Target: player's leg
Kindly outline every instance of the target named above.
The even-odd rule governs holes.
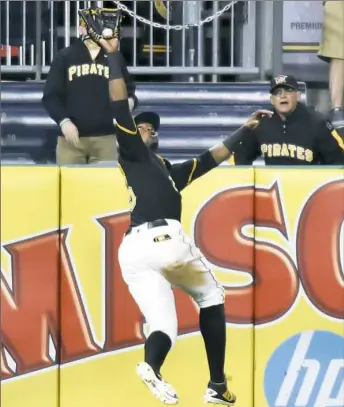
[[[175,404],[179,401],[174,389],[171,385],[162,379],[161,373],[161,369],[168,353],[176,341],[177,333],[177,320],[174,295],[170,283],[159,273],[149,268],[146,260],[144,254],[149,255],[149,251],[145,253],[140,248],[139,241],[133,236],[127,236],[121,246],[119,252],[119,260],[123,277],[133,298],[140,309],[149,327],[149,334],[144,346],[144,362],[138,364],[137,368],[137,372],[141,379],[158,399],[166,404]],[[145,247],[144,243],[141,248]]]
[[[207,357],[210,375],[210,379],[204,400],[208,403],[227,405],[233,405],[236,399],[235,395],[228,391],[226,378],[224,372],[226,345],[226,333],[225,310],[224,306],[225,296],[224,289],[214,276],[209,265],[204,257],[188,236],[181,232],[182,237],[180,248],[180,254],[184,254],[181,259],[185,262],[181,270],[181,277],[179,281],[179,287],[190,294],[200,307],[200,330],[204,341]]]
[[[153,369],[156,374],[161,374],[161,369],[168,353],[174,344],[177,336],[177,320],[175,308],[174,296],[171,288],[169,284],[162,276],[155,272],[146,272],[142,271],[139,280],[146,278],[146,281],[130,281],[130,278],[126,279],[130,293],[139,307],[148,325],[149,333],[144,346],[144,356],[145,360]]]
[[[226,377],[224,371],[226,347],[226,327],[224,302],[225,296],[223,287],[217,281],[203,258],[194,262],[196,267],[197,272],[205,273],[205,283],[198,287],[185,288],[198,304],[200,308],[200,330],[204,341],[207,357],[210,375],[210,379],[205,396],[205,401],[209,403],[231,405],[235,403],[236,399],[235,395],[228,390]]]
[[[129,290],[145,318],[149,328],[149,335],[144,346],[144,362],[139,363],[137,367],[137,373],[144,383],[154,395],[161,401],[167,404],[177,404],[178,398],[175,389],[167,382],[163,380],[161,373],[161,369],[168,353],[174,344],[177,334],[177,322],[173,292],[168,282],[160,275],[154,271],[141,274],[142,280],[146,278],[147,281],[140,285],[140,281],[130,282],[130,277],[128,283]]]

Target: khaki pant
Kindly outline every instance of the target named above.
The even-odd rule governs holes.
[[[58,137],[56,152],[56,160],[58,165],[81,164],[90,164],[102,161],[113,161],[117,159],[117,148],[115,135],[106,135],[104,136],[81,137],[79,140],[79,145],[75,146],[66,141],[65,137],[61,136]]]
[[[331,59],[344,59],[344,1],[326,1],[324,8],[322,39],[318,55],[322,60],[328,61]]]

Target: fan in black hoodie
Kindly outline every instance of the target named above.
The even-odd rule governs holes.
[[[83,37],[78,39],[70,46],[58,52],[52,63],[44,89],[42,101],[49,115],[59,126],[62,134],[58,138],[56,156],[58,164],[83,164],[101,161],[114,161],[117,157],[117,146],[113,121],[113,113],[110,106],[108,86],[109,69],[107,65],[107,59],[103,49],[91,40],[87,38],[85,30],[81,22],[80,29]],[[123,76],[128,88],[129,103],[132,110],[137,104],[135,93],[136,87],[130,76],[123,57],[122,64]]]
[[[230,163],[237,165],[250,165],[262,155],[266,165],[344,165],[344,142],[332,124],[319,113],[312,111],[300,101],[301,95],[296,79],[289,75],[280,75],[272,80],[270,91],[274,114],[262,118],[255,129],[246,128],[240,139],[238,138],[232,152]]]

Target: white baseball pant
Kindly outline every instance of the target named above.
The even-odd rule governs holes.
[[[139,307],[149,327],[149,334],[155,331],[162,331],[170,337],[173,345],[176,341],[178,325],[173,291],[171,287],[177,287],[188,293],[201,308],[213,306],[224,303],[225,297],[224,289],[215,278],[204,256],[185,233],[180,222],[173,220],[167,220],[168,225],[156,227],[149,229],[146,224],[133,228],[131,233],[123,238],[118,255],[123,278],[127,285],[132,296]]]

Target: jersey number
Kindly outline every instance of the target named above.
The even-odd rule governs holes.
[[[127,187],[129,195],[129,206],[131,211],[133,211],[136,205],[136,196],[132,188],[133,187]]]

